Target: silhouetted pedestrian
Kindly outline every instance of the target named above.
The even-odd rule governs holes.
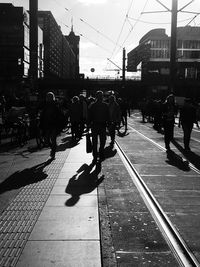
[[[180,110],[179,127],[182,125],[183,133],[184,147],[186,151],[190,151],[190,147],[189,144],[190,142],[191,134],[193,127],[193,123],[196,123],[197,127],[199,127],[198,125],[196,113],[196,109],[192,103],[191,99],[187,98],[186,98],[183,106]]]
[[[161,100],[157,100],[155,101],[154,102],[154,126],[153,124],[154,129],[158,131],[159,132],[161,131],[162,125],[162,104]]]
[[[79,98],[78,96],[74,96],[72,99],[72,104],[71,104],[69,113],[70,115],[71,128],[72,140],[74,141],[78,141],[81,137],[81,131],[80,127],[82,115],[82,111],[80,103]]]
[[[170,141],[174,140],[173,139],[174,133],[174,127],[176,110],[175,103],[174,95],[172,94],[170,94],[166,99],[166,100],[163,105],[162,110],[163,125],[164,129],[164,134],[165,146],[168,152],[170,149]]]
[[[118,101],[121,111],[121,121],[123,125],[124,127],[125,125],[125,132],[127,129],[127,116],[129,111],[127,110],[129,110],[128,105],[125,99],[119,98]]]
[[[46,143],[50,146],[51,150],[50,155],[53,160],[55,157],[56,150],[57,146],[57,142],[56,141],[58,133],[61,131],[61,125],[64,121],[61,121],[61,111],[56,104],[54,92],[48,92],[46,95],[46,102],[45,106],[42,111],[40,117],[40,126],[43,132],[44,138]]]
[[[103,101],[103,92],[101,91],[97,91],[96,96],[96,101],[89,106],[89,124],[91,128],[92,134],[93,155],[93,161],[96,162],[99,155],[100,160],[104,160],[104,149],[106,141],[106,128],[108,124],[109,120],[109,113],[108,104]],[[97,149],[98,145],[98,136],[100,141],[99,146],[99,153]]]
[[[114,145],[115,137],[116,128],[120,123],[121,116],[121,112],[119,104],[116,101],[116,99],[114,95],[110,95],[109,98],[109,106],[108,104],[109,110],[109,131],[111,139],[111,141],[110,145],[112,146]]]
[[[80,128],[80,132],[82,136],[83,133],[87,122],[88,114],[88,106],[84,95],[80,94],[82,95],[79,95],[81,110],[81,115]]]

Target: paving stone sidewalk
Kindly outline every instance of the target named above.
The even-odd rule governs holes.
[[[91,154],[86,154],[85,149],[85,139],[83,138],[78,145],[68,149],[60,149],[56,155],[56,160],[52,161],[48,160],[35,166],[27,175],[32,175],[32,183],[25,185],[0,216],[0,266],[15,266],[19,267],[26,266],[36,267],[43,266],[101,266],[99,226],[98,204],[97,197],[97,188],[98,172],[97,167],[91,165],[92,158]]]

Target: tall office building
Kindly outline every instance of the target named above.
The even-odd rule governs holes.
[[[52,78],[71,79],[75,78],[75,71],[73,68],[75,60],[75,55],[68,42],[63,36],[60,27],[55,20],[55,19],[50,11],[38,11],[38,21],[39,25],[42,29],[44,34],[44,78]]]

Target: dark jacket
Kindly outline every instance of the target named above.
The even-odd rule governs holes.
[[[55,102],[46,103],[46,104],[44,108],[41,113],[40,118],[40,123],[41,129],[45,130],[49,130],[56,129],[58,133],[59,132],[62,130],[64,122],[64,116],[61,111],[56,104],[56,102]]]
[[[188,124],[192,124],[197,122],[196,114],[196,110],[194,106],[190,103],[185,103],[181,109],[180,112],[180,122],[183,123]]]
[[[106,125],[109,121],[109,113],[108,104],[104,102],[100,102],[96,101],[97,102],[92,103],[90,107],[89,108],[89,124],[94,125],[98,124],[102,125]]]

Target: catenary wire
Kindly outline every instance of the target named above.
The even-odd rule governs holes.
[[[132,28],[130,30],[123,43],[122,46],[122,48],[129,37],[131,33],[136,26],[139,21],[141,16],[143,15],[141,14],[140,13],[140,15],[136,21],[135,22],[133,26],[132,24]],[[141,13],[143,12],[144,12],[145,9],[147,5],[149,0],[146,0],[145,4],[144,5]],[[116,54],[118,54],[120,50],[118,50]]]
[[[126,15],[123,22],[120,32],[118,36],[116,44],[117,44],[118,44],[119,41],[125,25],[128,15],[133,3],[133,0],[132,0],[130,5],[129,5],[128,9],[126,13]],[[111,55],[110,58],[112,58],[117,47],[117,45],[115,45],[115,46]],[[121,48],[122,47],[124,46],[120,46],[120,50]]]
[[[153,22],[141,20],[140,19],[139,22],[147,24],[153,24],[160,25],[160,24],[165,25],[169,25],[172,23],[170,22],[164,22],[166,23],[162,22],[164,23],[160,22]],[[177,23],[180,23],[185,22],[189,20],[193,19],[193,17],[190,17],[190,18],[178,21]],[[137,21],[138,19],[133,18],[131,17],[127,17],[132,20]]]

